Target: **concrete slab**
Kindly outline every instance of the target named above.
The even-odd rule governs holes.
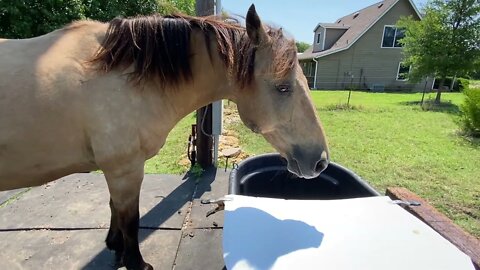
[[[31,190],[23,195],[14,203],[0,208],[0,229],[37,228],[108,228],[110,219],[109,196],[106,182],[103,175],[92,173],[86,174],[74,174]],[[146,175],[141,193],[140,212],[142,217],[140,226],[150,228],[181,228],[192,196],[195,185],[193,181],[183,181],[181,176],[161,175]]]
[[[194,199],[192,205],[189,223],[188,224],[190,228],[223,228],[224,220],[224,212],[222,211],[216,213],[207,217],[206,216],[207,212],[215,208],[217,204],[202,204],[200,199]]]
[[[213,230],[211,229],[198,229],[193,231],[192,236],[186,235],[181,239],[174,270],[188,270],[197,269],[220,270],[224,269],[224,265],[222,247],[222,230],[218,229]]]
[[[228,193],[228,181],[230,170],[224,171],[224,169],[212,169],[205,172],[203,177],[198,182],[197,190],[195,194],[194,198],[207,199],[217,199],[224,196]]]
[[[40,187],[33,188],[18,199],[0,208],[0,269],[116,269],[114,262],[114,254],[105,248],[104,242],[109,224],[110,212],[108,204],[109,198],[104,175],[91,173],[72,175]],[[227,193],[229,171],[211,169],[200,179],[171,175],[146,175],[142,189],[140,208],[141,218],[140,222],[141,228],[139,238],[143,255],[156,269],[223,269],[224,265],[222,255],[222,240],[223,212],[218,213],[208,218],[204,215],[215,205],[204,205],[200,203],[201,199],[218,199]],[[43,230],[50,227],[55,230]],[[12,195],[4,195],[8,198]]]
[[[103,228],[95,230],[63,231],[38,230],[34,231],[20,231],[0,232],[0,251],[0,269],[25,269],[116,269],[114,253],[105,249],[104,239],[107,233]],[[148,237],[142,242],[140,246],[145,260],[152,264],[156,270],[172,269],[181,235],[181,231],[171,230],[140,230],[140,238]]]
[[[228,193],[228,179],[230,171],[225,172],[224,169],[219,169],[215,171],[208,171],[198,184],[196,193],[192,202],[192,205],[189,223],[188,224],[189,228],[216,228],[223,227],[223,212],[219,212],[207,217],[206,216],[207,212],[215,208],[216,204],[202,204],[201,201],[206,200],[218,199],[224,196]]]
[[[181,229],[185,219],[195,187],[195,182],[191,179],[183,180],[183,176],[173,175],[146,175],[142,186],[140,208],[140,226],[150,228],[170,228]]]
[[[19,189],[4,191],[0,191],[0,206],[9,200],[20,195],[24,192],[28,190],[27,188],[23,188]]]

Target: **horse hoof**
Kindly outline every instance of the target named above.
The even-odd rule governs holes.
[[[154,270],[154,268],[149,263],[145,263],[145,262],[143,263],[137,267],[125,267],[129,270]]]

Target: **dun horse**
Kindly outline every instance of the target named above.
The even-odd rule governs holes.
[[[108,248],[115,250],[121,261],[129,269],[153,269],[143,260],[138,246],[139,196],[144,173],[144,163],[161,149],[169,132],[179,120],[197,108],[219,99],[230,99],[236,103],[242,120],[253,131],[261,134],[287,159],[289,171],[306,178],[316,177],[327,166],[329,157],[325,136],[310,99],[307,82],[298,63],[294,41],[284,37],[281,30],[262,25],[253,5],[246,16],[246,28],[226,23],[218,19],[181,16],[150,16],[125,19],[115,19],[106,24],[92,21],[80,21],[48,34],[36,38],[21,40],[0,40],[0,190],[40,185],[69,174],[100,169],[104,172],[110,194],[111,223],[106,242]]]

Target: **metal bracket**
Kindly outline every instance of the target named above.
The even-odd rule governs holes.
[[[392,203],[399,205],[414,206],[421,206],[421,203],[416,201],[412,201],[398,200],[392,200]]]
[[[232,201],[232,199],[230,198],[219,198],[221,199],[213,200],[201,200],[201,204],[214,204],[218,205],[213,209],[207,212],[206,217],[210,217],[209,216],[225,209],[225,201]]]

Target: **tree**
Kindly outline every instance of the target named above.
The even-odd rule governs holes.
[[[2,0],[0,3],[0,36],[6,38],[26,38],[40,35],[51,31],[72,21],[86,18],[83,16],[84,6],[81,0]]]
[[[126,17],[138,15],[148,15],[153,13],[168,14],[178,12],[182,12],[190,15],[194,15],[195,0],[0,0],[0,37],[7,38],[28,38],[41,35],[47,33],[63,26],[73,21],[88,18],[101,21],[108,21],[118,16]]]
[[[435,103],[440,103],[441,97],[441,91],[443,87],[447,76],[462,75],[474,70],[480,56],[480,2],[477,0],[433,0],[427,4],[424,10],[425,16],[419,21],[415,20],[411,17],[407,17],[401,18],[397,24],[397,27],[405,29],[405,37],[400,41],[403,46],[403,50],[405,59],[405,64],[411,66],[411,70],[408,78],[413,81],[418,81],[427,76],[432,76],[439,77],[440,81],[435,100]]]
[[[311,46],[309,43],[303,42],[296,42],[297,51],[300,53],[302,53]]]

